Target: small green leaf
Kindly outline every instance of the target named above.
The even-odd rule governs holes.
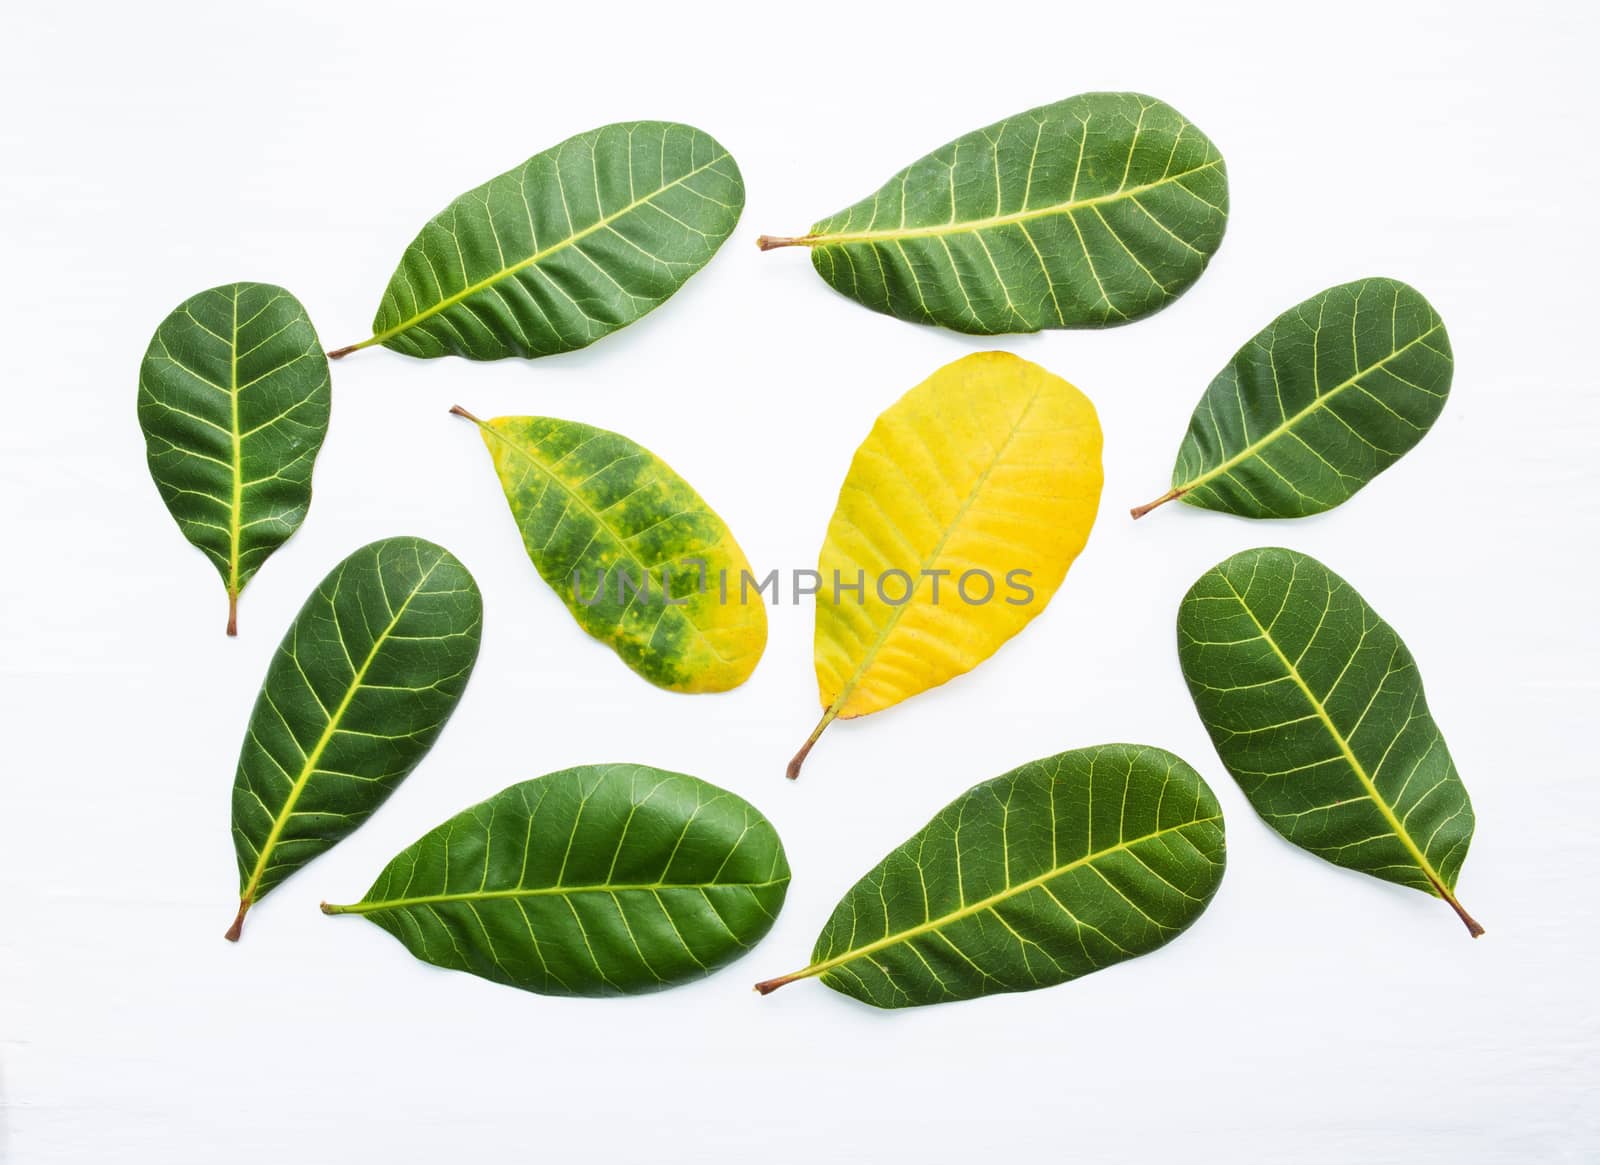
[[[1036,108],[960,137],[902,170],[873,195],[816,224],[808,234],[796,238],[760,237],[760,248],[809,246],[816,271],[836,290],[879,312],[975,334],[1031,332],[1046,328],[1114,325],[1141,318],[1167,305],[1197,280],[1221,242],[1228,216],[1228,183],[1223,159],[1213,143],[1173,107],[1137,93],[1088,93]]]
[[[1348,499],[1422,439],[1444,407],[1452,379],[1453,357],[1442,319],[1418,291],[1394,279],[1369,278],[1328,289],[1284,313],[1237,352],[1203,395],[1178,454],[1170,493],[1131,512],[1137,518],[1171,499],[1251,518],[1289,518],[1324,512]]]
[[[150,471],[165,503],[187,539],[210,558],[222,577],[229,599],[228,634],[236,634],[238,595],[260,566],[302,523],[309,507],[313,464],[327,431],[331,397],[328,365],[315,331],[302,305],[283,288],[257,283],[237,283],[207,290],[182,303],[158,328],[141,365],[138,410]]]
[[[240,911],[226,937],[237,940],[247,911],[277,884],[363,824],[425,756],[454,709],[477,659],[482,619],[481,597],[472,576],[447,550],[419,538],[399,537],[373,542],[348,556],[322,581],[298,613],[272,659],[246,731],[233,790],[233,832],[240,876]]]
[[[1156,949],[1172,940],[1199,917],[1219,886],[1226,858],[1222,810],[1201,776],[1179,758],[1158,748],[1114,744],[1072,751],[1031,762],[965,792],[849,890],[824,927],[806,969],[756,985],[764,995],[794,980],[815,976],[839,992],[884,1008],[921,1005],[1052,986]]]
[[[1238,553],[1205,573],[1184,597],[1178,620],[1179,657],[1198,711],[1225,765],[1265,822],[1287,839],[1331,862],[1440,897],[1454,909],[1474,937],[1484,932],[1454,897],[1455,884],[1474,831],[1473,807],[1428,706],[1417,667],[1405,644],[1346,581],[1309,556],[1278,548],[1259,548]]]
[[[478,360],[542,356],[581,348],[636,320],[665,301],[706,264],[736,226],[744,205],[744,183],[732,156],[708,134],[683,124],[644,121],[613,124],[577,135],[459,197],[429,222],[406,250],[381,302],[370,339],[330,353],[334,359],[376,343],[417,358],[456,355]]]
[[[531,991],[552,995],[603,996],[655,991],[701,977],[739,957],[767,933],[783,903],[791,876],[782,845],[772,826],[748,801],[694,777],[641,765],[582,765],[514,785],[445,822],[395,857],[359,904],[322,907],[327,914],[361,914],[399,939],[420,960]]]
[[[483,422],[458,407],[452,411],[478,424],[530,559],[585,632],[613,648],[628,667],[656,686],[688,693],[719,692],[738,686],[752,673],[766,646],[767,616],[747,559],[724,522],[684,479],[652,453],[623,435],[580,423],[544,417],[502,417]]]

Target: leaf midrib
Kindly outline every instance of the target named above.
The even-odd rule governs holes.
[[[564,896],[582,894],[613,894],[633,892],[656,893],[669,890],[751,889],[756,890],[786,884],[790,879],[786,877],[757,882],[633,883],[516,888],[501,890],[483,890],[418,896],[327,907],[331,912],[361,914],[449,903]]]
[[[238,372],[239,333],[238,312],[239,284],[232,286],[232,317],[229,348],[230,378],[230,433],[232,448],[231,468],[232,478],[232,497],[229,513],[229,536],[230,542],[228,592],[230,598],[236,598],[240,590],[239,575],[240,569],[242,529],[243,480],[242,475],[243,437],[240,419]]]
[[[1229,472],[1290,432],[1304,420],[1322,409],[1337,395],[1357,384],[1444,327],[1442,321],[1435,323],[1424,332],[1370,365],[1358,370],[1344,381],[1316,397],[1311,403],[1217,466],[1188,481],[1174,486],[1180,494],[1189,492]]]
[[[442,562],[442,557],[429,566],[412,590],[397,608],[389,622],[375,639],[360,667],[354,674],[340,703],[330,716],[322,734],[304,762],[260,851],[250,879],[241,893],[241,901],[251,903],[269,864],[269,860],[305,787],[318,770],[320,760],[358,692],[362,689],[365,676],[412,601],[418,595]]]
[[[895,228],[888,230],[809,234],[796,239],[796,243],[812,247],[884,242],[972,233],[1025,223],[1039,219],[1104,205],[1131,198],[1223,164],[1223,160],[1219,157],[1185,171],[1137,186],[1083,199],[1077,199],[1040,208],[923,227]]]
[[[861,947],[852,949],[807,967],[792,978],[800,978],[821,975],[835,968],[890,947],[910,941],[925,934],[936,933],[953,924],[991,909],[1008,900],[1039,888],[1056,879],[1113,854],[1130,851],[1133,847],[1194,826],[1222,821],[1221,812],[1204,817],[1199,817],[1151,832],[1084,855],[1064,865],[1054,867],[1034,877],[1007,887],[998,893],[902,931],[894,932]]]
[[[1378,809],[1393,833],[1440,897],[1451,900],[1451,893],[1442,878],[1384,799],[1343,733],[1337,728],[1322,701],[1317,698],[1299,671],[1227,576],[1219,570],[1218,575],[1298,688],[1339,749],[1347,764],[1360,783],[1366,796]]]
[[[691,170],[593,223],[524,259],[504,267],[496,273],[466,287],[392,327],[376,333],[359,347],[383,343],[511,276],[534,265],[596,233],[690,179],[711,168],[730,156],[726,150],[710,161]]]

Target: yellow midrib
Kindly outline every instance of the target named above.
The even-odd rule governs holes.
[[[507,278],[573,245],[659,197],[663,194],[716,165],[730,155],[723,151],[709,162],[691,170],[621,208],[525,259],[504,267],[500,271],[461,290],[392,327],[376,333],[359,347],[382,343]]]
[[[658,883],[642,884],[604,884],[485,890],[420,896],[328,907],[334,913],[368,914],[372,912],[446,903],[561,896],[589,893],[610,894],[633,892],[658,893],[665,890],[760,889],[787,883],[790,878],[754,882]]]
[[[268,861],[303,791],[356,695],[363,686],[364,677],[411,602],[421,590],[438,566],[437,561],[424,574],[396,610],[390,621],[376,638],[338,705],[313,749],[307,756],[261,849],[250,879],[241,893],[242,902],[251,902],[268,866]]]
[[[232,323],[230,333],[230,381],[232,464],[232,500],[229,517],[230,529],[229,577],[228,589],[231,598],[239,593],[240,549],[242,534],[242,437],[239,408],[238,363],[239,338],[238,309],[239,290],[236,284],[232,289]]]
[[[1369,366],[1359,370],[1344,381],[1318,396],[1307,406],[1222,463],[1185,483],[1174,487],[1180,494],[1189,492],[1224,474],[1252,457],[1290,431],[1303,420],[1321,409],[1337,395],[1386,365],[1442,328],[1442,323],[1436,323],[1426,331]]]
[[[936,545],[921,563],[912,593],[905,602],[893,607],[878,637],[863,656],[838,694],[825,710],[823,725],[839,715],[845,703],[854,693],[920,590],[929,568],[937,561],[975,503],[995,468],[999,465],[1045,387],[1040,387],[1031,395],[994,457],[975,481],[962,505],[948,524]]]
[[[1348,741],[1335,725],[1322,702],[1317,698],[1300,673],[1228,578],[1219,571],[1218,575],[1276,656],[1337,745],[1346,762],[1362,786],[1366,795],[1376,806],[1396,837],[1400,841],[1424,875],[1437,891],[1439,896],[1448,899],[1450,894],[1443,880],[1378,791],[1376,786],[1355,754]]]
[[[1221,820],[1220,813],[1156,830],[1136,838],[1122,840],[1115,845],[1088,854],[949,913],[907,929],[889,934],[862,947],[853,949],[809,966],[786,979],[795,979],[815,976],[883,949],[910,941],[925,934],[934,933],[954,923],[988,910],[1002,902],[1028,892],[1064,875],[1109,855],[1126,851],[1137,845],[1188,828]]]
[[[811,247],[895,241],[969,233],[1024,223],[1038,219],[1112,203],[1154,190],[1222,164],[1222,158],[1217,158],[1185,171],[1155,181],[1093,197],[1054,204],[1046,207],[925,227],[897,228],[887,230],[808,234],[795,239],[796,243]]]

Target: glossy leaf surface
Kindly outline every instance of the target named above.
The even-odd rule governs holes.
[[[235,634],[237,597],[262,564],[303,522],[310,504],[313,463],[327,433],[331,397],[328,365],[315,331],[302,305],[283,288],[257,283],[237,283],[210,289],[184,302],[161,323],[141,364],[138,409],[151,475],[184,536],[214,563],[224,583],[229,600],[228,634]]]
[[[1441,897],[1455,909],[1474,936],[1483,932],[1455,900],[1454,888],[1475,827],[1471,803],[1426,700],[1418,669],[1404,643],[1348,583],[1309,556],[1274,547],[1237,553],[1204,574],[1184,597],[1178,621],[1179,656],[1196,707],[1223,761],[1263,819],[1286,839],[1334,863]]]
[[[1055,985],[1156,949],[1176,937],[1200,916],[1220,883],[1226,859],[1222,812],[1212,792],[1196,771],[1168,751],[1135,745],[1114,744],[1063,753],[1029,763],[966,791],[848,891],[821,932],[808,968],[758,985],[763,994],[794,980],[815,976],[833,989],[875,1006],[889,1008],[945,1002]]]
[[[476,661],[483,615],[478,587],[463,565],[443,548],[415,537],[379,540],[356,551],[335,567],[306,601],[273,656],[246,732],[233,790],[233,832],[240,876],[241,908],[228,937],[236,940],[247,910],[285,878],[355,830],[381,805],[428,752],[456,705]]]
[[[1285,312],[1241,349],[1210,384],[1193,416],[1174,467],[1172,492],[1133,511],[1135,518],[1176,497],[1196,506],[1254,518],[1289,518],[1323,512],[1345,501],[1422,439],[1444,408],[1453,373],[1453,353],[1441,318],[1418,291],[1394,279],[1371,278],[1333,287]]]
[[[457,409],[477,424],[533,564],[586,632],[611,647],[630,668],[655,685],[681,692],[718,692],[741,685],[757,664],[766,645],[767,617],[759,592],[741,584],[750,564],[726,525],[693,488],[653,453],[620,434],[575,422],[545,417],[502,417],[482,422]]]
[[[1228,214],[1228,183],[1223,158],[1211,141],[1170,105],[1136,93],[1088,93],[1036,108],[961,137],[903,169],[874,194],[819,223],[799,238],[762,237],[761,247],[808,246],[818,273],[835,289],[873,309],[904,319],[979,334],[1030,332],[1045,328],[1113,325],[1147,316],[1171,302],[1197,279],[1222,241]]]
[[[773,826],[747,801],[697,778],[641,765],[584,765],[514,785],[449,820],[397,855],[359,904],[323,907],[326,912],[361,914],[399,939],[420,960],[536,992],[559,995],[602,996],[652,991],[696,979],[739,957],[769,931],[786,895],[790,869]]]
[[[690,126],[642,120],[615,124],[577,135],[459,197],[428,223],[406,250],[375,315],[372,338],[331,354],[337,357],[376,343],[417,358],[456,355],[479,360],[541,356],[582,348],[658,307],[706,264],[736,226],[744,204],[744,183],[732,156],[710,136]]]
[[[820,554],[814,653],[823,719],[789,769],[791,778],[827,723],[873,713],[966,672],[986,659],[1044,609],[1085,544],[1096,515],[1102,483],[1101,430],[1091,401],[1062,378],[1006,352],[972,354],[940,369],[883,413],[853,458]]]

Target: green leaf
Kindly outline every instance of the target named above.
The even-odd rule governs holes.
[[[288,292],[270,284],[236,283],[204,291],[181,304],[159,325],[140,367],[138,412],[151,475],[184,536],[212,560],[226,587],[229,605],[227,633],[236,635],[238,595],[260,566],[302,523],[309,507],[313,464],[327,431],[331,398],[328,364],[304,307]]]
[[[1211,141],[1170,105],[1136,93],[1088,93],[1033,109],[961,137],[903,169],[873,195],[818,223],[804,237],[759,239],[762,250],[795,245],[810,247],[817,272],[836,290],[879,312],[975,334],[1030,332],[1045,328],[1113,325],[1141,318],[1167,305],[1197,279],[1222,241],[1228,213],[1228,183],[1223,159]]]
[[[651,452],[620,434],[575,422],[543,417],[500,417],[485,422],[458,408],[451,410],[477,424],[533,564],[586,632],[612,648],[633,671],[659,687],[690,693],[726,691],[744,682],[759,661],[767,640],[767,616],[744,554],[723,521],[680,476]]]
[[[1423,438],[1444,407],[1452,378],[1453,356],[1441,317],[1418,291],[1396,280],[1375,277],[1335,286],[1283,313],[1235,354],[1202,396],[1179,452],[1169,494],[1131,511],[1136,519],[1171,499],[1251,518],[1296,518],[1325,511],[1348,499]]]
[[[445,822],[395,857],[359,904],[322,907],[327,914],[361,914],[399,939],[418,959],[524,989],[552,995],[605,996],[658,990],[701,977],[739,957],[768,932],[784,901],[790,876],[782,844],[770,823],[743,798],[691,776],[633,764],[579,766],[514,785]]]
[[[794,980],[815,976],[839,992],[879,1007],[914,1006],[1052,986],[1153,950],[1174,939],[1200,916],[1220,883],[1226,859],[1222,811],[1204,779],[1180,758],[1157,748],[1113,743],[1035,760],[963,793],[848,891],[825,926],[806,969],[756,985],[763,995]]]
[[[334,359],[376,343],[417,358],[456,355],[478,360],[542,356],[581,348],[636,320],[665,301],[707,263],[736,226],[744,205],[744,183],[732,156],[710,136],[692,127],[668,122],[639,121],[608,125],[569,139],[459,197],[428,223],[407,249],[385,293],[368,340],[329,353]]]
[[[244,737],[233,790],[233,832],[240,876],[240,907],[227,938],[237,941],[247,910],[285,878],[355,830],[382,804],[427,753],[453,711],[476,661],[483,618],[477,585],[463,565],[445,549],[415,537],[395,537],[372,543],[349,555],[322,581],[298,613],[271,661]]]
[[[1471,804],[1441,734],[1429,711],[1417,667],[1404,643],[1348,583],[1311,557],[1285,549],[1261,548],[1238,553],[1205,573],[1184,597],[1177,623],[1180,662],[1197,709],[1223,761],[1264,821],[1288,840],[1331,862],[1441,897],[1453,908],[1475,937],[1483,932],[1453,895],[1475,826]]]

